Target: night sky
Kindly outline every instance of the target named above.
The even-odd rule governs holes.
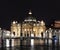
[[[55,0],[53,1],[49,0],[51,1],[45,0],[38,0],[40,1],[36,0],[37,1],[33,0],[9,0],[11,1],[7,0],[1,0],[0,3],[0,27],[2,27],[4,29],[10,29],[10,27],[11,21],[15,20],[20,21],[26,17],[27,17],[27,14],[29,10],[32,10],[33,16],[34,16],[39,20],[44,20],[46,23],[46,25],[50,25],[54,20],[60,20],[60,5],[59,1]]]

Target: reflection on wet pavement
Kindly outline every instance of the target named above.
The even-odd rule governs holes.
[[[0,50],[59,50],[59,46],[56,45],[56,46],[52,44],[52,41],[50,39],[49,42],[48,44],[46,40],[38,39],[40,40],[36,39],[35,40],[33,39],[28,39],[20,41],[20,39],[15,39],[14,43],[14,47],[4,47],[0,48]]]
[[[1,50],[59,50],[59,47],[54,47],[56,46],[52,47],[54,46],[50,46],[38,45],[34,46],[36,45],[29,46],[31,45],[23,45],[21,46],[12,47],[10,48],[11,47],[7,48],[9,47],[1,48],[0,49]]]

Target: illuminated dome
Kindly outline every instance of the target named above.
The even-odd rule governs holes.
[[[28,14],[30,15],[23,21],[28,22],[36,22],[36,17],[35,19],[32,15],[31,9]]]
[[[28,17],[24,19],[26,20],[22,21],[22,23],[18,23],[17,21],[13,21],[11,24],[11,33],[13,33],[15,37],[21,37],[19,36],[26,37],[33,37],[31,36],[38,37],[38,36],[42,37],[41,33],[43,33],[46,31],[46,28],[45,23],[42,19],[41,21],[36,19],[36,18],[32,16],[32,14],[31,9],[28,14]],[[43,34],[44,36],[45,38],[45,35]],[[21,33],[22,33],[22,34],[21,35]]]

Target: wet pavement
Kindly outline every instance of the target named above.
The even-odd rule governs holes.
[[[0,50],[60,50],[59,47],[58,43],[54,44],[53,44],[51,40],[50,41],[49,39],[47,44],[46,40],[40,39],[29,39],[20,41],[20,39],[14,39],[13,43],[14,41],[14,46],[12,47],[13,46],[7,47],[3,47],[4,45],[1,47],[0,46]]]
[[[0,50],[59,50],[59,47],[55,47],[49,46],[45,46],[41,45],[43,46],[38,45],[34,46],[24,45],[25,46],[20,46],[12,47],[8,47],[0,48]]]

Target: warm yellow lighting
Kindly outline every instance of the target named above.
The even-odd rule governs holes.
[[[36,25],[35,23],[34,26]]]
[[[25,30],[26,32],[26,29]]]
[[[13,21],[13,25],[14,24],[17,22]]]
[[[28,29],[27,29],[28,31],[30,30]]]
[[[36,21],[38,20],[31,15],[32,13],[30,9],[29,14],[28,18],[27,18],[22,22],[22,26],[21,28],[21,23],[17,23],[17,21],[13,21],[11,24],[11,33],[15,32],[15,35],[13,36],[18,37],[19,34],[19,37],[21,32],[24,34],[21,36],[25,36],[26,34],[26,37],[28,32],[29,36],[33,37],[36,36],[37,37],[42,35],[40,33],[45,31],[46,30],[45,23],[42,19],[42,21]],[[22,30],[21,31],[21,29],[22,29]],[[31,35],[31,33],[32,33],[32,34]],[[40,34],[40,35],[39,36],[39,34]]]
[[[31,37],[34,37],[34,34],[31,34]]]
[[[20,24],[17,25],[20,26]]]
[[[36,25],[39,26],[39,24]]]
[[[42,19],[41,24],[42,26],[45,25],[44,21]]]
[[[35,30],[36,29],[32,30],[35,31]]]
[[[49,33],[49,38],[52,38],[52,33]]]

